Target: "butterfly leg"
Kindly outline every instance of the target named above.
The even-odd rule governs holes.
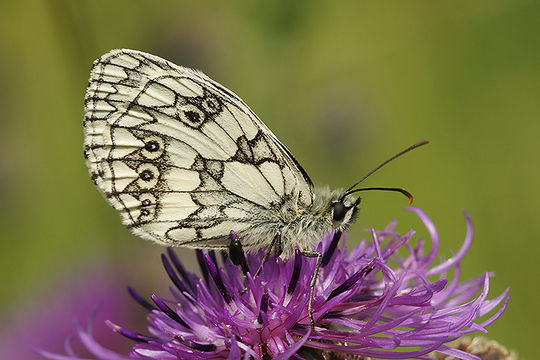
[[[276,255],[278,257],[282,250],[281,241],[281,233],[277,232],[275,236],[270,245],[267,249],[264,257],[262,262],[254,276],[255,280],[262,270],[264,264],[265,264],[269,257],[272,253]]]
[[[310,284],[310,293],[308,305],[308,310],[311,326],[313,329],[315,326],[313,315],[313,309],[312,309],[314,294],[315,286],[318,274],[321,264],[322,254],[318,252],[314,251],[301,251],[303,256],[312,258],[316,256],[317,260],[316,265],[314,270]]]
[[[249,272],[249,268],[246,260],[242,245],[239,239],[237,234],[232,230],[230,232],[230,238],[231,240],[229,246],[229,257],[232,263],[237,266],[240,266],[245,276]]]

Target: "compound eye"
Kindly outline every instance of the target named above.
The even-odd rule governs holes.
[[[333,220],[336,221],[342,221],[344,218],[348,209],[347,208],[343,203],[342,201],[338,201],[334,203],[333,204]]]

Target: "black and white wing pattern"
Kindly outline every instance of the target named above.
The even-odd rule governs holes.
[[[243,246],[254,246],[256,240],[249,236],[262,224],[279,224],[281,213],[301,211],[313,203],[313,186],[308,176],[287,149],[238,96],[198,71],[178,66],[156,56],[133,50],[112,50],[94,62],[85,99],[85,155],[91,176],[110,204],[120,212],[123,221],[134,233],[162,244],[202,248],[222,248],[228,245],[230,229],[242,235]]]

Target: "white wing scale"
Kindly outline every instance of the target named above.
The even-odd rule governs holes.
[[[250,236],[261,223],[278,223],[282,207],[307,208],[313,201],[312,183],[305,172],[288,151],[242,100],[229,90],[199,72],[178,66],[155,56],[132,50],[113,50],[94,62],[85,101],[85,155],[92,177],[111,205],[120,211],[124,223],[137,234],[163,244],[178,245],[200,248],[222,248],[227,245],[230,229],[242,235],[244,246],[248,247],[264,241]]]

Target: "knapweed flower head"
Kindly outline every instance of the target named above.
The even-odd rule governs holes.
[[[308,308],[311,281],[317,259],[302,256],[299,251],[292,260],[270,257],[257,277],[253,276],[264,256],[264,251],[246,255],[246,262],[236,267],[225,254],[219,260],[213,252],[197,251],[202,277],[187,272],[171,249],[161,260],[173,285],[168,299],[153,294],[148,301],[130,288],[130,295],[148,311],[149,324],[147,334],[132,331],[111,322],[106,322],[114,331],[135,342],[128,355],[121,355],[104,348],[93,339],[90,329],[78,329],[78,337],[96,358],[102,360],[144,359],[149,360],[204,359],[302,359],[323,358],[324,354],[343,354],[385,359],[431,359],[427,354],[434,352],[462,359],[480,359],[474,355],[450,347],[446,344],[472,332],[483,331],[503,313],[508,301],[508,289],[494,299],[487,300],[490,273],[463,282],[459,281],[460,263],[472,242],[472,224],[466,213],[467,233],[461,249],[452,257],[436,265],[439,237],[431,220],[418,208],[408,208],[419,216],[430,234],[431,243],[427,252],[425,242],[421,239],[413,243],[414,229],[403,235],[395,231],[395,221],[382,231],[371,230],[370,238],[349,250],[344,243],[341,248],[336,247],[339,237],[330,235],[321,240],[316,250],[323,254],[322,265],[314,287],[313,312],[315,326],[311,326]],[[47,358],[60,360],[81,359],[68,349],[68,356],[42,352]],[[477,320],[490,312],[488,319]],[[446,277],[449,271],[453,274],[450,280]]]

